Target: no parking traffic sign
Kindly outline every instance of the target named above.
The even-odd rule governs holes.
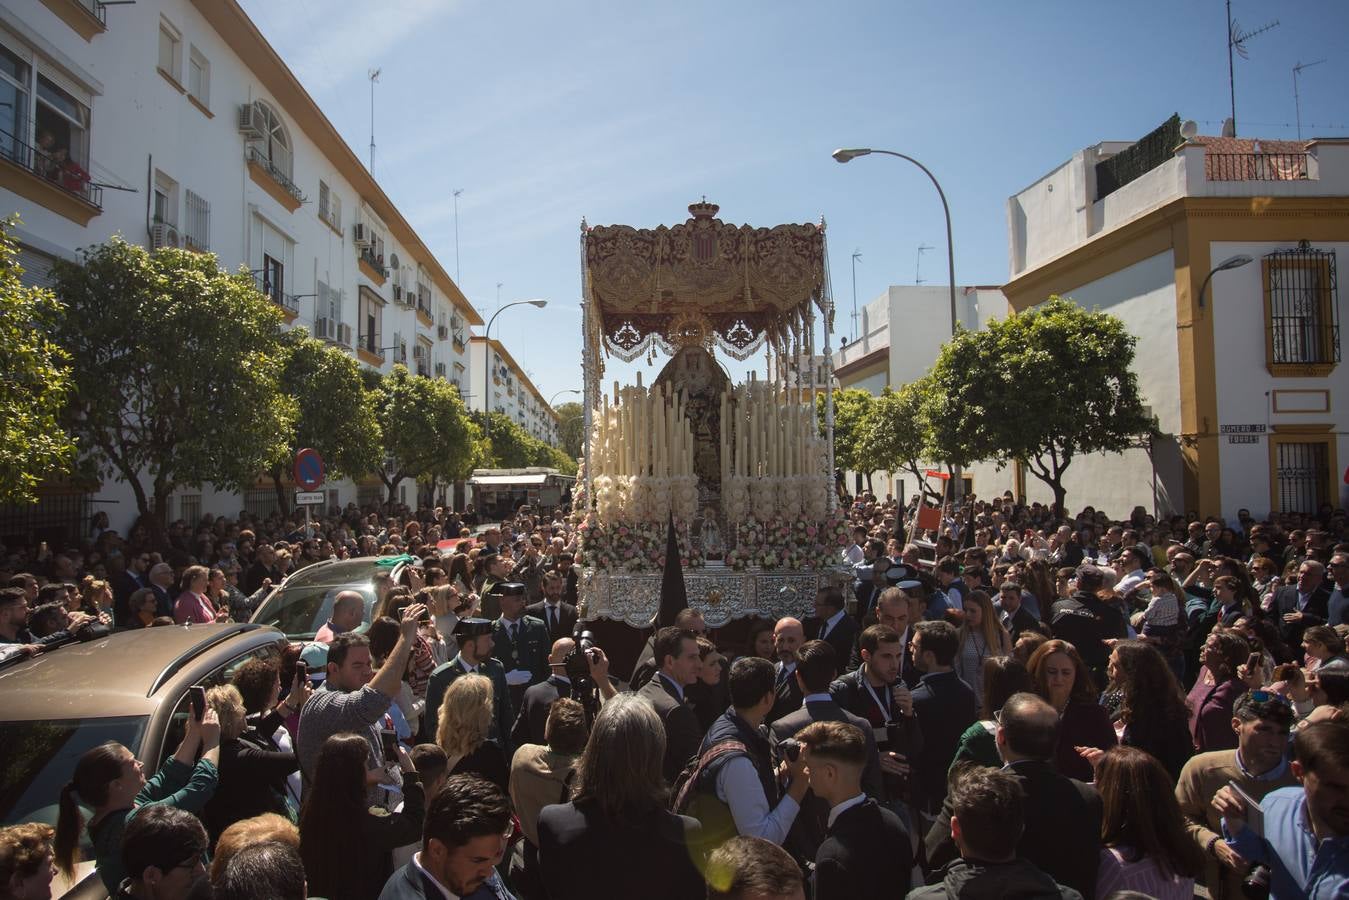
[[[306,448],[299,451],[296,456],[293,469],[294,480],[298,486],[307,491],[315,491],[323,485],[325,470],[324,463],[318,451],[311,448]]]

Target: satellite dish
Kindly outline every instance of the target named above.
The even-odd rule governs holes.
[[[1193,120],[1185,120],[1180,127],[1180,135],[1188,141],[1192,139],[1198,134],[1198,124]]]

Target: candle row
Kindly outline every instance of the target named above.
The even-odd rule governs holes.
[[[622,388],[615,381],[612,404],[606,394],[594,424],[591,451],[595,473],[611,475],[650,475],[660,477],[693,474],[694,444],[692,430],[685,414],[685,400],[682,394],[669,391],[665,383],[652,391],[642,387],[639,372],[636,386]]]

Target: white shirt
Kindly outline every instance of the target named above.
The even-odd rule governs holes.
[[[828,692],[807,695],[803,698],[802,705],[803,709],[806,704],[814,702],[832,702],[833,698]]]
[[[867,798],[864,792],[854,797],[844,801],[832,807],[829,813],[827,821],[827,827],[832,827],[837,817],[843,812],[864,802]]]
[[[715,790],[717,797],[729,806],[739,835],[762,838],[780,846],[784,841],[799,810],[799,803],[789,795],[784,795],[774,809],[770,810],[761,781],[753,763],[747,756],[739,755],[727,760],[718,773]]]
[[[1145,581],[1147,576],[1140,567],[1124,575],[1116,585],[1115,589],[1119,594],[1124,594]]]
[[[846,609],[841,609],[823,623],[819,636],[819,640],[824,640],[827,636],[833,630],[846,614]]]
[[[678,684],[672,679],[661,672],[657,672],[658,677],[662,678],[666,684],[674,688],[681,702],[684,700],[684,687]]]
[[[420,860],[421,853],[419,852],[413,855],[411,862],[414,868],[435,886],[446,900],[460,900],[460,895],[455,894],[443,885],[427,870],[421,865]],[[427,900],[432,900],[432,898],[427,898]]]

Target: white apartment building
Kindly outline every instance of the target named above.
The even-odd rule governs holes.
[[[468,328],[483,323],[475,309],[235,0],[140,0],[131,4],[80,0],[5,0],[0,7],[0,215],[18,213],[22,263],[31,282],[44,283],[53,258],[75,258],[77,249],[118,236],[151,248],[170,244],[215,253],[226,268],[248,267],[288,322],[355,354],[366,365],[385,372],[398,362],[423,375],[448,379],[468,394]],[[128,487],[110,481],[92,498],[77,488],[51,488],[41,504],[24,511],[29,529],[93,500],[123,534],[137,512]],[[181,489],[169,510],[170,518],[267,510],[275,503],[269,483],[240,497],[206,488]],[[329,503],[381,499],[382,487],[374,480],[362,485],[329,482]]]
[[[943,344],[951,338],[950,289],[945,285],[894,285],[859,310],[857,339],[844,345],[833,354],[833,373],[838,389],[862,389],[879,396],[887,386],[894,390],[923,377],[933,364]],[[1008,315],[1007,300],[997,286],[956,286],[956,318],[961,327],[971,330],[983,330],[990,320]],[[918,490],[911,473],[881,473],[872,473],[871,488],[881,497],[889,493],[906,500]],[[992,467],[981,467],[964,473],[966,490],[990,496],[995,487],[1000,494],[1011,482]],[[858,490],[860,473],[849,473],[848,490]]]
[[[1008,200],[1010,280],[1002,289],[1013,310],[1029,309],[1054,293],[1120,317],[1138,340],[1133,368],[1163,436],[1147,445],[1120,455],[1083,456],[1072,463],[1065,480],[1070,511],[1089,503],[1120,517],[1137,505],[1157,514],[1190,512],[1234,518],[1243,507],[1259,518],[1270,512],[1315,513],[1320,505],[1346,503],[1344,463],[1349,459],[1349,381],[1340,367],[1344,302],[1337,284],[1338,265],[1349,262],[1349,140],[1276,141],[1202,136],[1176,117],[1138,142],[1108,142],[1084,149]],[[1020,493],[1045,502],[1051,497],[1040,482],[1015,475]],[[1066,390],[1090,391],[1091,385],[1065,385]]]
[[[528,434],[550,445],[559,446],[559,417],[527,375],[499,340],[475,335],[470,338],[470,364],[473,392],[467,399],[469,409],[481,412],[487,409],[504,415],[521,426]]]

